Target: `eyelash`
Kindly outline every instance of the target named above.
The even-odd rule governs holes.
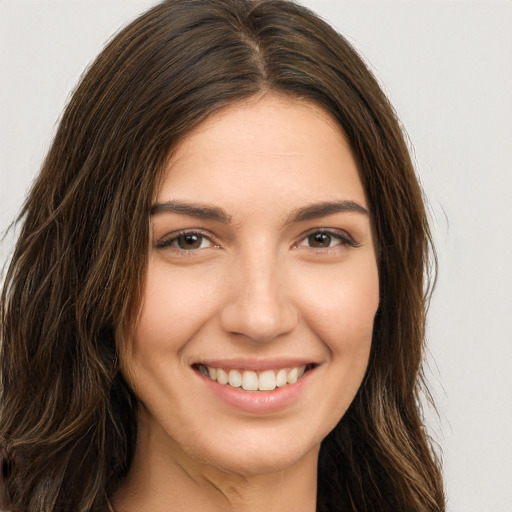
[[[157,249],[162,249],[171,248],[177,253],[181,255],[189,256],[202,249],[201,248],[193,249],[184,249],[177,247],[173,247],[173,243],[178,242],[179,239],[186,236],[191,236],[195,235],[203,240],[207,240],[212,243],[212,247],[219,247],[219,245],[215,243],[210,235],[203,232],[199,230],[184,230],[171,234],[156,242],[155,247]]]
[[[340,242],[333,246],[325,247],[317,247],[305,246],[318,252],[324,252],[336,250],[337,246],[347,246],[356,248],[360,245],[350,237],[345,231],[334,229],[320,228],[316,228],[302,235],[300,239],[291,247],[297,249],[301,248],[304,241],[315,235],[325,235]],[[211,247],[217,248],[221,246],[215,243],[211,235],[198,230],[183,230],[169,235],[160,240],[155,243],[155,248],[160,250],[168,248],[172,248],[178,255],[191,256],[204,248],[183,249],[178,247],[173,247],[173,244],[178,242],[179,239],[186,236],[196,236],[203,241],[207,239],[212,245]]]
[[[330,251],[334,250],[338,246],[347,246],[356,248],[360,245],[350,237],[345,231],[336,229],[316,228],[302,235],[299,241],[292,246],[297,249],[301,247],[301,243],[307,240],[311,237],[315,235],[325,235],[331,237],[331,239],[337,239],[340,243],[333,246],[327,247],[319,247],[315,248],[310,246],[307,247],[319,251]]]

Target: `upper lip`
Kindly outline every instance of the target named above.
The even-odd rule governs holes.
[[[201,365],[212,368],[235,369],[251,370],[255,371],[272,370],[278,370],[284,368],[293,368],[308,365],[316,365],[315,360],[302,357],[301,358],[293,357],[288,358],[272,358],[258,359],[240,358],[218,359],[207,359],[196,361],[194,361],[193,366]]]

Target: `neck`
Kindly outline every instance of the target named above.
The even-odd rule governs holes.
[[[155,443],[154,436],[147,436],[139,431],[135,454],[127,477],[112,497],[112,504],[115,512],[133,512],[143,510],[150,512],[181,512],[185,510],[203,510],[209,512],[233,512],[242,510],[246,512],[281,512],[285,510],[293,510],[297,512],[314,512],[316,508],[316,492],[318,447],[314,448],[298,461],[286,468],[280,468],[259,474],[243,474],[230,472],[206,463],[195,460],[172,446],[169,450],[163,449],[160,443]]]

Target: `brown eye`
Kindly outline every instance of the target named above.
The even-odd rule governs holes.
[[[317,230],[312,230],[304,235],[304,236],[294,247],[299,248],[303,247],[303,248],[323,250],[339,250],[343,248],[343,246],[356,247],[360,245],[352,239],[345,231],[337,229],[319,229]]]
[[[188,233],[190,234],[185,234],[178,237],[176,239],[177,246],[181,249],[186,250],[190,250],[199,249],[203,242],[204,237],[200,235],[193,233]]]
[[[154,246],[158,249],[173,249],[177,251],[188,252],[214,247],[214,244],[209,237],[198,232],[187,232],[183,233],[177,233],[176,235],[167,237],[157,242]]]
[[[324,233],[314,233],[308,237],[308,246],[315,248],[326,248],[330,247],[333,238],[331,235]]]

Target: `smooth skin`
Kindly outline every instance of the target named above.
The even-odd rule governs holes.
[[[169,156],[164,178],[156,197],[151,218],[151,245],[141,311],[130,336],[121,342],[121,369],[139,399],[138,434],[135,456],[128,476],[111,500],[116,512],[233,511],[256,512],[284,511],[311,512],[315,511],[317,463],[320,443],[345,413],[362,382],[368,362],[374,319],[379,303],[379,280],[369,207],[353,156],[341,129],[328,114],[314,103],[268,93],[218,111],[191,132]],[[303,361],[312,364],[296,391],[281,409],[270,413],[246,412],[211,391],[218,385],[197,371],[197,364],[212,362],[226,366],[258,365],[272,369],[287,361]]]

